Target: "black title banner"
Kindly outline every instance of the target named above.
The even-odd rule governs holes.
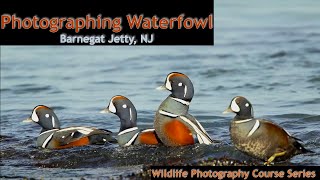
[[[180,1],[140,1],[116,1],[112,2],[92,1],[78,1],[74,2],[66,1],[56,1],[46,4],[33,1],[14,3],[6,1],[1,2],[1,37],[0,41],[1,45],[214,45],[214,1],[196,1],[192,0]]]
[[[245,179],[243,180],[252,179],[320,179],[320,171],[319,167],[315,166],[224,166],[162,166],[152,166],[151,169],[151,179],[191,179],[189,178],[198,179],[215,179],[224,180],[233,179],[231,180],[240,179]]]

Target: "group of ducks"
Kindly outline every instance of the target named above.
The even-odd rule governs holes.
[[[194,94],[194,87],[189,77],[182,73],[177,72],[173,72],[167,75],[164,85],[156,89],[171,91],[171,93],[160,105],[155,115],[153,128],[141,130],[137,126],[137,112],[135,106],[127,97],[119,95],[112,97],[107,107],[100,112],[103,113],[112,113],[116,115],[120,118],[120,129],[116,138],[112,138],[112,132],[108,130],[91,127],[75,127],[61,128],[59,120],[53,110],[48,107],[43,105],[39,105],[34,108],[31,115],[27,120],[38,123],[43,129],[37,139],[37,146],[49,149],[60,149],[93,144],[99,144],[103,145],[107,142],[116,142],[122,146],[127,146],[141,144],[153,145],[178,146],[192,145],[196,143],[209,145],[220,141],[213,140],[196,118],[188,113],[190,103]],[[280,126],[268,120],[253,118],[253,106],[245,97],[237,96],[231,100],[229,107],[223,113],[232,112],[236,114],[230,125],[230,136],[233,143],[237,149],[253,157],[264,161],[268,165],[274,161],[279,161],[286,160],[296,155],[311,152],[303,147],[299,142],[301,140],[292,136]]]

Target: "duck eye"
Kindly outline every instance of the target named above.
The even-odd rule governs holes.
[[[178,82],[178,86],[182,86],[182,85],[181,81],[179,84]]]
[[[49,114],[46,114],[45,117],[48,118],[49,118]]]
[[[249,103],[246,103],[245,106],[248,107],[249,107]]]
[[[121,107],[126,108],[127,108],[127,105],[125,104]]]

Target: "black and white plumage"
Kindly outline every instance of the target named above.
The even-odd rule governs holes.
[[[143,130],[139,129],[137,125],[137,112],[135,107],[131,101],[126,97],[121,95],[116,95],[111,98],[107,107],[100,112],[103,113],[112,113],[116,115],[120,118],[120,125],[119,132],[117,136],[117,140],[119,145],[123,146],[127,146],[141,144],[154,145],[161,144],[153,128],[151,128]]]
[[[92,127],[82,127],[82,126],[62,128],[60,126],[60,122],[58,118],[52,109],[43,105],[39,105],[34,108],[30,117],[25,121],[32,121],[38,124],[42,127],[41,133],[39,135],[37,139],[37,146],[42,148],[51,149],[59,149],[70,148],[78,146],[82,146],[92,144],[104,144],[107,142],[113,142],[115,141],[112,136],[112,132],[108,130],[100,129]]]
[[[237,149],[253,157],[266,161],[267,164],[269,164],[273,161],[277,161],[286,160],[296,155],[305,153],[312,152],[312,151],[305,149],[301,144],[299,139],[292,136],[283,128],[275,123],[269,120],[256,118],[254,117],[252,104],[243,96],[237,96],[232,99],[230,104],[224,113],[232,112],[236,114],[230,125],[230,136],[233,143]]]
[[[165,145],[170,146],[180,146],[193,144],[197,142],[201,144],[211,144],[214,142],[206,131],[195,117],[188,113],[190,103],[194,95],[194,89],[193,84],[189,78],[185,74],[177,72],[173,72],[168,74],[165,81],[163,85],[156,89],[163,90],[167,90],[171,92],[171,93],[160,105],[156,113],[154,120],[154,126],[157,134],[159,138]]]

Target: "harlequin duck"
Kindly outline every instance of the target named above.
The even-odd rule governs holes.
[[[116,115],[120,118],[120,129],[117,138],[119,145],[124,146],[136,145],[139,144],[156,145],[161,143],[156,134],[155,135],[155,130],[151,128],[151,129],[140,130],[137,126],[137,112],[135,107],[131,101],[126,97],[124,96],[118,95],[113,97],[112,97],[109,103],[108,107],[102,110],[101,113],[112,113]]]
[[[104,144],[107,142],[113,142],[115,139],[111,136],[112,132],[107,130],[99,129],[91,127],[76,127],[60,128],[60,122],[58,118],[52,109],[44,105],[37,105],[33,110],[31,116],[23,122],[34,122],[38,124],[43,128],[40,134],[37,139],[37,146],[42,148],[51,149],[62,149],[93,144]]]
[[[185,74],[177,72],[172,72],[167,75],[164,85],[157,88],[159,90],[168,90],[172,92],[160,105],[156,113],[154,120],[154,127],[157,134],[159,138],[165,145],[170,146],[177,146],[190,145],[195,143],[206,144],[210,144],[214,142],[209,135],[198,121],[193,116],[188,113],[190,103],[193,97],[194,93],[194,89],[193,84],[189,78]]]
[[[294,156],[300,154],[307,153],[312,151],[306,149],[297,141],[302,141],[295,137],[291,136],[288,132],[278,125],[268,120],[254,118],[253,109],[252,105],[245,97],[239,96],[235,96],[232,100],[229,106],[223,113],[232,112],[236,114],[230,125],[230,133],[231,139],[237,149],[251,156],[261,160],[265,161],[265,165],[270,165],[274,161],[281,161],[289,159]]]

